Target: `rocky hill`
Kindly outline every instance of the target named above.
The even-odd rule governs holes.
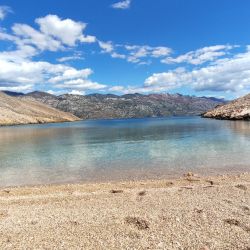
[[[225,102],[223,100],[211,98],[203,97],[186,96],[179,94],[152,94],[148,95],[136,94],[129,94],[120,96],[111,94],[92,94],[83,96],[79,95],[72,95],[68,94],[57,96],[42,92],[33,92],[19,97],[23,99],[30,97],[60,110],[71,113],[82,119],[100,119],[104,118],[108,119],[115,118],[133,118],[156,117],[163,117],[172,115],[176,116],[187,115],[199,115],[210,109]]]
[[[20,97],[16,97],[8,95],[0,91],[0,125],[5,125],[28,124],[43,123],[54,122],[58,122],[75,121],[80,119],[74,116],[75,115],[70,114],[57,110],[42,103],[40,103],[30,98],[20,99]]]
[[[222,119],[237,120],[250,120],[250,94],[249,94],[245,96],[237,99],[227,104],[218,106],[216,108],[209,111],[203,114],[203,117],[208,118]]]

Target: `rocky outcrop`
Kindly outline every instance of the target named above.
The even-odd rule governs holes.
[[[247,95],[241,98],[235,100],[227,104],[218,106],[216,108],[209,111],[203,114],[202,116],[206,118],[224,119],[233,120],[250,120],[250,94]]]
[[[67,94],[59,96],[55,96],[44,92],[33,92],[19,98],[24,98],[31,97],[37,100],[60,110],[71,113],[82,119],[101,119],[124,118],[164,117],[167,116],[198,115],[224,102],[223,100],[211,98],[203,97],[186,96],[179,94],[152,94],[148,95],[136,94],[129,94],[120,96],[112,94],[92,94],[83,96],[77,95],[71,95]]]
[[[71,114],[60,111],[48,106],[33,99],[27,98],[25,100],[18,97],[10,96],[0,91],[0,125],[7,125],[28,124],[43,123],[58,122],[75,121],[80,119]]]

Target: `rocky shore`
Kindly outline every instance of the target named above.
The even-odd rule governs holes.
[[[226,175],[210,177],[201,177],[188,172],[184,177],[173,180],[152,180],[104,183],[30,187],[4,188],[0,189],[0,249],[31,249],[60,249],[184,249],[211,250],[215,249],[240,250],[250,249],[250,174],[246,173],[232,176]]]
[[[213,109],[201,115],[205,118],[225,119],[230,120],[250,120],[250,94],[249,94],[245,96],[237,99],[229,103],[224,105],[220,105]]]

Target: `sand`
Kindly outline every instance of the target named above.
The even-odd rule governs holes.
[[[250,172],[232,176],[225,176],[201,177],[191,175],[173,180],[153,180],[87,184],[81,184],[29,187],[21,187],[0,189],[0,249],[199,249],[241,249],[245,250],[250,249]]]

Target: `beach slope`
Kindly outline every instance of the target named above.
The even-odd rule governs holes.
[[[246,173],[235,176],[200,177],[191,175],[175,180],[161,180],[111,183],[62,185],[37,187],[6,188],[0,190],[0,249],[135,249],[239,249],[246,250],[250,248],[250,174]]]

